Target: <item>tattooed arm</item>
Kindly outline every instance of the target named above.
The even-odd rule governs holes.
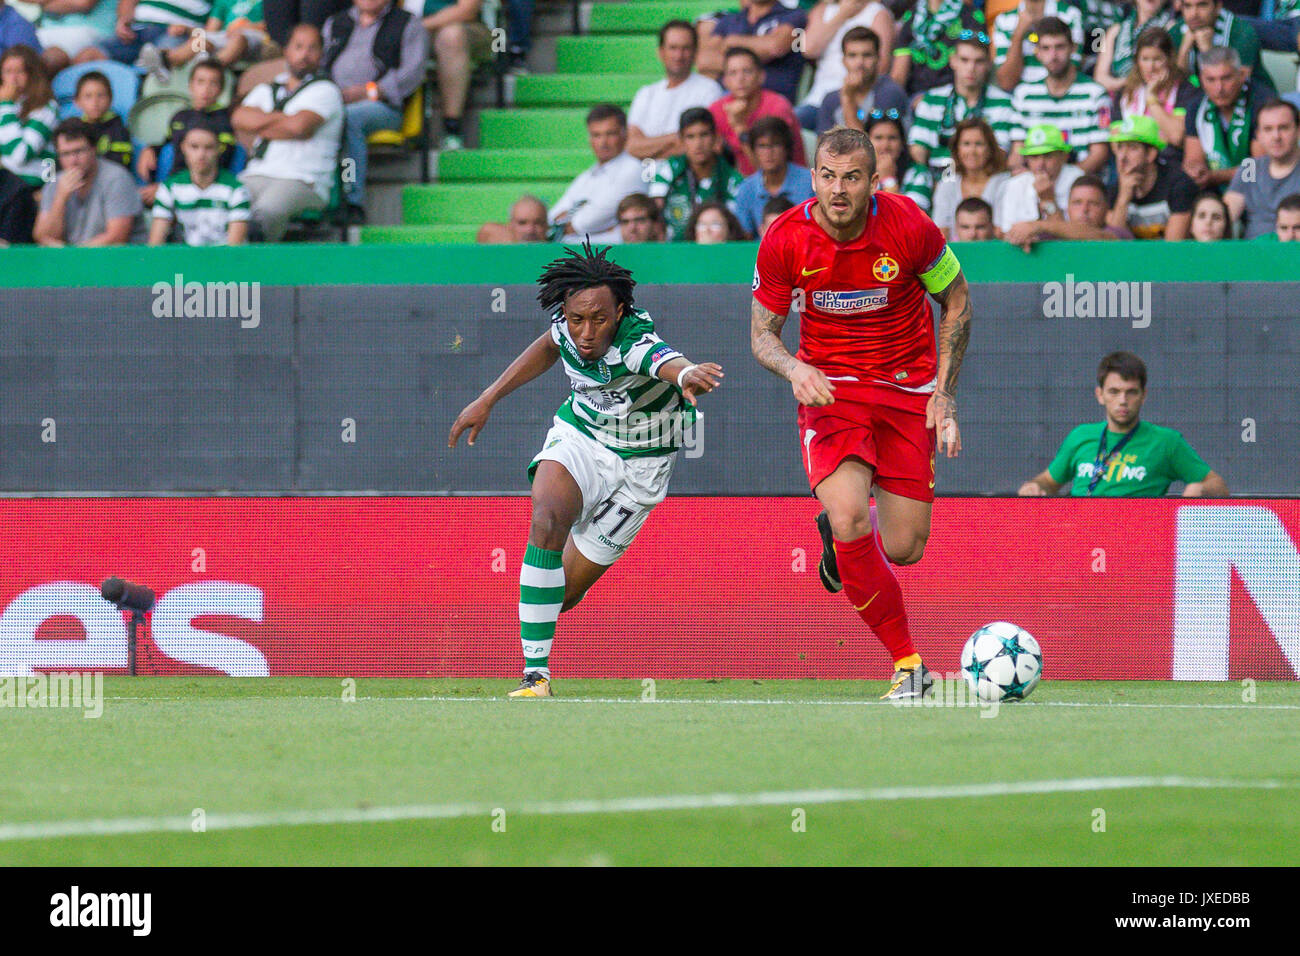
[[[965,351],[969,341],[972,312],[968,285],[960,270],[951,283],[934,296],[943,309],[938,332],[938,379],[937,388],[927,407],[927,427],[937,427],[940,447],[948,457],[956,457],[961,449],[961,441],[957,423],[956,386]]]
[[[799,360],[786,349],[780,337],[787,316],[776,314],[753,298],[751,302],[751,351],[761,365],[791,382],[793,392],[797,400],[803,405],[827,405],[833,403],[834,386],[820,370]]]

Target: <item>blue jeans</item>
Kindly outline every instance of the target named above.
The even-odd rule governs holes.
[[[179,46],[188,39],[188,33],[180,36],[171,36],[167,34],[168,26],[163,24],[145,23],[132,23],[132,28],[135,34],[135,40],[125,43],[112,34],[104,41],[99,44],[109,59],[130,65],[134,64],[143,46],[147,43],[153,43],[161,49],[169,49]]]
[[[531,22],[534,14],[535,0],[506,0],[508,12],[508,44],[510,52],[524,54],[528,53],[531,47]]]
[[[364,100],[346,105],[344,156],[354,163],[350,177],[345,166],[344,187],[346,199],[351,204],[362,205],[364,200],[367,165],[367,137],[378,130],[397,130],[401,128],[402,114],[385,102]]]
[[[1276,20],[1247,17],[1239,18],[1255,28],[1262,48],[1266,50],[1291,53],[1297,53],[1297,42],[1300,37],[1300,18],[1293,18]]]

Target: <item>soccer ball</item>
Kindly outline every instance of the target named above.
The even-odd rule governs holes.
[[[967,683],[981,700],[992,702],[1022,700],[1030,694],[1039,681],[1042,671],[1042,654],[1038,643],[1034,637],[1018,626],[1007,622],[994,622],[979,629],[968,639],[961,653],[961,668]]]

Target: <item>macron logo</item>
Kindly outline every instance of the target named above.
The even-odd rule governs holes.
[[[81,893],[78,886],[73,885],[69,893],[57,893],[51,897],[50,925],[56,927],[130,927],[134,936],[148,936],[151,931],[151,893]]]

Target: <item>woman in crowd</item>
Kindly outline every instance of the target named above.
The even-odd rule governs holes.
[[[1228,209],[1222,197],[1212,189],[1199,194],[1193,205],[1190,229],[1192,239],[1199,242],[1209,242],[1231,238],[1229,226],[1230,221]]]
[[[972,117],[956,123],[951,142],[951,165],[940,178],[934,189],[932,218],[948,238],[953,238],[956,207],[967,197],[983,198],[996,212],[1000,210],[1003,191],[1010,177],[1006,169],[1006,156],[997,143],[992,129],[984,118]],[[995,218],[995,234],[999,235],[1003,224]]]
[[[712,244],[745,240],[745,233],[737,217],[722,203],[715,201],[708,201],[697,206],[687,223],[686,232],[697,244]]]
[[[1200,94],[1187,80],[1186,76],[1177,64],[1177,56],[1170,33],[1161,28],[1151,28],[1143,32],[1136,40],[1133,67],[1113,97],[1116,119],[1122,119],[1131,115],[1143,115],[1153,118],[1159,127],[1161,137],[1167,145],[1160,155],[1176,167],[1182,162],[1182,147],[1185,137],[1186,112],[1195,107]]]
[[[1171,0],[1130,0],[1126,15],[1123,20],[1111,26],[1103,37],[1092,77],[1113,95],[1119,91],[1135,64],[1137,40],[1147,28],[1169,29],[1176,19]]]
[[[42,185],[47,161],[53,163],[51,132],[57,122],[57,106],[54,100],[50,80],[40,56],[29,46],[19,45],[7,49],[0,60],[0,165],[21,177],[28,186],[35,189]]]

